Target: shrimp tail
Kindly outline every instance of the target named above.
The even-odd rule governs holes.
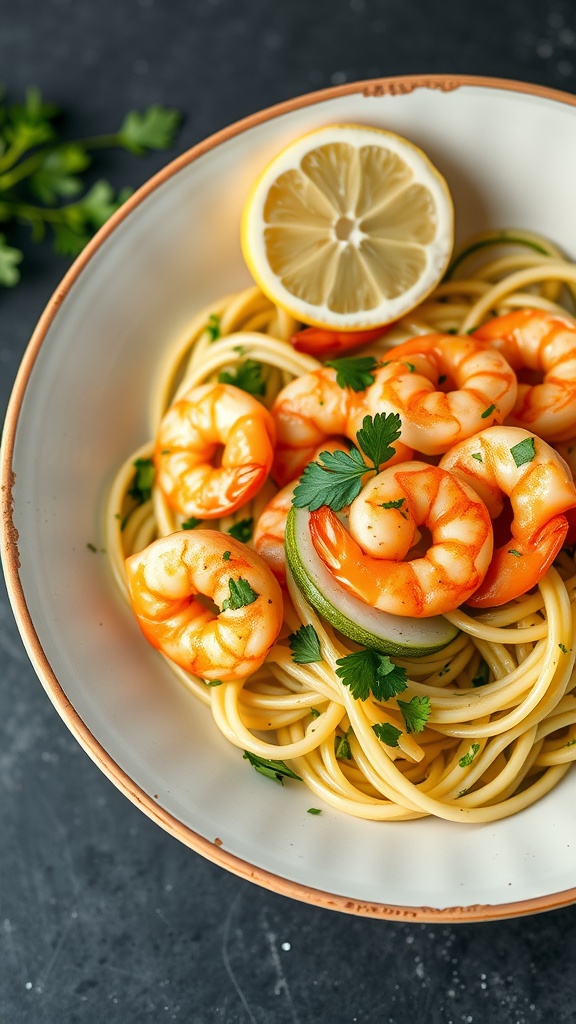
[[[467,604],[475,608],[488,608],[500,606],[523,595],[533,587],[548,569],[564,544],[569,524],[565,515],[558,515],[549,520],[527,544],[513,537],[511,541],[494,551],[493,557],[487,573],[481,585],[467,600]]]

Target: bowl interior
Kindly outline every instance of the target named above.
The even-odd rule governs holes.
[[[18,612],[25,641],[52,697],[56,697],[34,637],[71,705],[96,740],[159,811],[173,816],[194,835],[223,844],[215,848],[283,879],[355,901],[441,909],[476,904],[498,906],[546,897],[576,886],[576,773],[542,801],[516,817],[485,826],[465,826],[429,819],[400,824],[374,824],[343,817],[326,806],[318,817],[307,813],[315,798],[297,783],[280,788],[257,774],[219,734],[208,711],[188,695],[147,645],[115,590],[104,555],[86,546],[102,547],[103,500],[115,470],[129,452],[148,438],[147,399],[162,350],[207,302],[251,283],[239,249],[239,218],[245,195],[256,174],[277,151],[296,136],[325,123],[359,122],[395,130],[423,148],[446,177],[454,198],[458,239],[487,228],[520,227],[543,233],[576,257],[576,243],[571,216],[576,145],[576,110],[569,102],[495,85],[465,84],[449,90],[421,86],[403,94],[365,95],[362,89],[315,100],[248,124],[161,176],[95,249],[54,313],[33,365],[19,411],[13,456],[14,524],[19,533],[20,581],[28,613]]]

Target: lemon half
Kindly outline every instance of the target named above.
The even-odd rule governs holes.
[[[445,180],[423,152],[407,140],[385,130],[358,125],[335,125],[321,128],[296,140],[275,157],[257,180],[243,209],[241,238],[244,257],[256,282],[271,300],[303,322],[335,330],[356,330],[383,325],[408,313],[437,285],[447,266],[453,249],[453,203]]]

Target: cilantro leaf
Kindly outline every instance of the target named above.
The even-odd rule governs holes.
[[[516,465],[518,468],[527,463],[530,463],[535,458],[535,444],[534,437],[530,436],[513,446],[510,450]]]
[[[231,526],[227,531],[230,536],[243,543],[247,543],[252,538],[253,524],[253,518],[247,518],[239,521]]]
[[[355,699],[366,700],[371,692],[377,700],[385,701],[406,690],[406,670],[394,664],[388,656],[371,649],[365,649],[350,654],[336,661],[336,673],[342,681],[349,689]]]
[[[421,732],[424,728],[431,712],[430,700],[428,696],[415,696],[408,702],[398,700],[397,702],[404,719],[408,733],[417,732]]]
[[[313,511],[325,505],[336,511],[351,503],[360,493],[363,476],[371,470],[365,463],[360,453],[355,447],[348,453],[341,451],[319,453],[319,462],[308,463],[294,492],[293,503],[298,508],[308,508]]]
[[[223,601],[222,610],[237,610],[250,604],[257,600],[259,594],[254,591],[247,580],[240,577],[235,581],[232,577],[228,580],[230,596]]]
[[[260,363],[251,359],[247,359],[239,364],[237,368],[232,371],[221,371],[218,375],[218,382],[232,385],[254,396],[263,396],[266,391],[266,383],[262,376],[262,367]]]
[[[336,382],[342,388],[349,387],[356,392],[363,391],[374,382],[373,373],[378,365],[377,360],[369,356],[363,357],[348,357],[326,361],[325,366],[336,369]]]
[[[319,638],[312,624],[302,625],[302,626],[288,638],[289,645],[292,652],[292,660],[298,664],[307,664],[319,662],[323,660]]]
[[[401,434],[401,420],[399,415],[395,413],[389,414],[378,413],[372,418],[368,416],[364,417],[362,426],[357,433],[357,439],[359,447],[373,464],[377,474],[380,470],[380,467],[395,454],[393,443],[399,439]]]
[[[132,484],[127,493],[140,504],[150,499],[155,475],[155,467],[152,459],[148,458],[137,458],[133,464],[136,470]]]
[[[480,749],[480,744],[476,742],[471,744],[471,746],[466,754],[460,759],[458,763],[460,767],[466,767],[470,765],[474,759],[476,755]]]
[[[135,155],[144,155],[148,149],[164,150],[171,146],[182,116],[175,110],[165,108],[159,105],[153,105],[143,112],[134,110],[128,113],[122,123],[118,133],[118,143]]]
[[[399,744],[399,739],[402,734],[402,730],[398,729],[390,723],[384,722],[386,723],[378,723],[372,726],[374,732],[380,741],[391,747],[397,747]]]
[[[281,760],[268,760],[253,754],[248,751],[244,751],[243,756],[259,773],[269,778],[282,785],[284,777],[291,778],[301,782],[302,778],[295,773]]]
[[[7,287],[14,287],[18,282],[20,278],[20,272],[17,268],[23,258],[23,254],[19,249],[9,246],[4,235],[0,233],[0,285]]]

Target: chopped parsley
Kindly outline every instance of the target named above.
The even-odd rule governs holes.
[[[521,552],[520,552],[516,549],[510,549],[509,548],[508,553],[518,558],[519,558],[523,557]]]
[[[224,552],[222,557],[224,561],[229,561],[231,557],[231,552],[228,550]]]
[[[349,451],[321,452],[318,461],[307,465],[294,493],[293,504],[298,508],[308,508],[313,511],[325,505],[336,511],[351,503],[361,491],[363,477],[368,473],[380,473],[380,467],[392,457],[395,451],[393,444],[400,436],[401,421],[398,414],[377,414],[373,417],[366,416],[357,435],[359,449],[354,447]],[[361,450],[372,464],[366,466]]]
[[[290,648],[292,651],[292,660],[298,664],[308,664],[323,661],[319,639],[314,627],[310,624],[302,626],[294,633],[289,636],[288,640]]]
[[[291,778],[301,782],[302,778],[295,773],[282,761],[264,759],[247,751],[244,751],[243,757],[262,775],[275,781],[283,786],[283,778]]]
[[[471,745],[471,746],[466,754],[460,759],[458,763],[460,767],[466,767],[470,765],[476,756],[480,748],[480,744],[476,742]]]
[[[558,645],[561,651],[565,654],[569,653],[568,652],[568,650],[566,647],[563,643],[559,643]]]
[[[481,418],[487,418],[495,411],[496,407],[493,403],[488,408],[481,413]]]
[[[335,754],[336,758],[346,760],[351,759],[351,751],[349,742],[347,736],[335,736]]]
[[[217,314],[212,314],[208,317],[208,321],[204,329],[209,336],[211,342],[216,341],[221,335],[220,325],[221,319]]]
[[[230,596],[223,601],[222,610],[237,610],[251,604],[260,596],[253,590],[248,581],[240,577],[236,582],[232,577],[228,580]]]
[[[221,383],[232,385],[256,397],[265,395],[266,389],[266,383],[262,376],[262,367],[260,363],[252,359],[247,359],[241,363],[232,371],[221,371],[218,376],[218,381]]]
[[[325,365],[336,370],[336,382],[342,388],[348,387],[357,392],[363,391],[373,383],[373,374],[378,366],[377,360],[369,356],[364,357],[348,357],[327,361]]]
[[[247,518],[239,521],[229,528],[227,533],[235,539],[243,543],[247,543],[252,538],[253,524],[253,518]]]
[[[399,739],[402,734],[402,730],[398,729],[390,723],[384,722],[386,723],[377,723],[371,727],[379,740],[389,746],[393,747],[397,747],[399,743]]]
[[[308,815],[309,814],[314,815],[318,815],[322,814],[321,809],[312,807],[307,810]]]
[[[483,458],[481,453],[472,453],[471,457],[481,463],[483,463]]]
[[[313,707],[312,706],[309,710],[309,715],[310,713],[311,717],[315,719],[319,717],[321,713],[317,708]]]
[[[417,732],[421,732],[424,728],[431,712],[430,700],[428,696],[414,696],[409,703],[399,700],[397,702],[403,716],[406,726],[407,733]]]
[[[371,692],[377,700],[385,701],[404,691],[407,686],[407,674],[405,669],[394,664],[388,656],[371,649],[365,649],[350,654],[336,661],[336,673],[355,699],[366,700]]]
[[[486,661],[482,660],[479,666],[477,673],[472,680],[472,685],[475,687],[479,687],[485,685],[489,682],[489,667]]]
[[[181,523],[181,530],[191,530],[196,528],[202,521],[201,519],[193,516]]]
[[[223,680],[219,679],[214,679],[216,680],[204,680],[207,686],[212,687],[216,687],[222,685],[223,685]]]
[[[387,509],[400,509],[405,502],[406,498],[402,498],[390,501],[382,503],[380,507]]]
[[[97,549],[95,545],[90,542],[87,542],[86,547],[92,552],[96,553]]]
[[[142,504],[150,499],[154,482],[155,470],[154,463],[151,458],[137,458],[133,464],[136,470],[133,481],[128,493],[138,504]]]
[[[532,462],[535,456],[535,446],[534,437],[532,436],[526,438],[511,448],[510,451],[517,467],[518,468],[527,463]]]

